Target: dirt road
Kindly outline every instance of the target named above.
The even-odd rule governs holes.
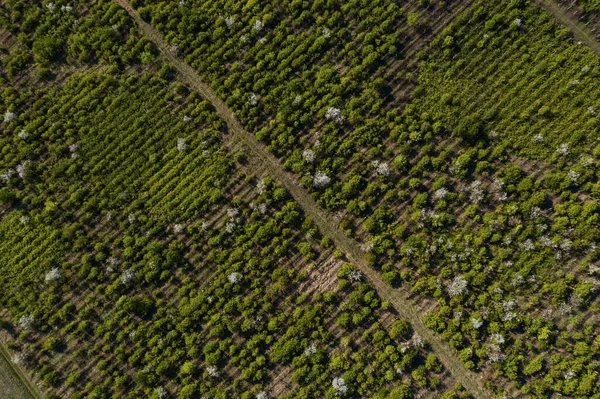
[[[437,356],[456,381],[463,385],[475,398],[489,398],[493,396],[484,388],[482,377],[467,369],[457,357],[456,351],[438,336],[426,327],[422,320],[423,312],[408,299],[406,291],[393,288],[383,281],[379,273],[366,264],[358,242],[346,236],[333,220],[321,210],[309,193],[305,190],[297,177],[285,171],[277,158],[267,151],[264,145],[257,140],[254,135],[244,129],[233,113],[208,85],[203,83],[199,74],[172,51],[171,47],[153,27],[141,19],[135,10],[124,0],[113,0],[126,10],[138,24],[141,32],[155,43],[163,55],[179,73],[180,79],[212,103],[218,115],[227,123],[231,139],[247,148],[251,163],[279,182],[290,193],[303,209],[306,215],[316,222],[322,233],[332,238],[339,249],[345,252],[347,256],[362,272],[384,300],[389,301],[403,318],[410,322],[414,329],[431,347]]]

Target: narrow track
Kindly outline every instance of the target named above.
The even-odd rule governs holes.
[[[306,215],[316,223],[323,234],[332,238],[338,248],[345,252],[346,256],[356,265],[377,291],[381,298],[390,302],[402,317],[409,321],[414,329],[431,347],[441,362],[457,381],[476,398],[491,398],[492,396],[483,386],[483,377],[467,369],[457,357],[456,353],[448,344],[426,327],[421,318],[425,314],[410,301],[407,290],[395,289],[384,282],[378,272],[366,264],[358,242],[346,236],[333,220],[321,210],[308,191],[304,189],[296,176],[284,171],[276,157],[267,151],[265,147],[250,133],[245,130],[232,112],[207,84],[203,83],[199,74],[184,61],[171,51],[171,47],[151,25],[142,20],[135,10],[124,0],[113,0],[125,9],[137,23],[141,32],[155,43],[163,55],[178,72],[182,81],[198,92],[214,106],[217,114],[227,123],[233,145],[240,144],[247,148],[249,160],[252,169],[262,170],[271,177],[276,179],[290,193],[303,209]]]
[[[557,19],[562,24],[569,28],[577,39],[589,46],[599,57],[600,55],[600,43],[594,38],[593,34],[586,29],[580,22],[572,18],[562,7],[552,0],[533,0],[533,3],[544,9]]]

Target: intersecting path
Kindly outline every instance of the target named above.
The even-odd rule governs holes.
[[[553,0],[534,0],[533,2],[542,8],[543,8],[558,20],[562,24],[569,28],[575,37],[587,45],[600,57],[600,44],[588,30],[577,20],[573,18],[560,6]]]
[[[217,114],[228,124],[228,131],[233,140],[247,148],[250,163],[263,170],[271,177],[275,179],[290,193],[303,209],[306,215],[316,223],[324,235],[329,236],[369,281],[382,299],[390,302],[399,314],[411,324],[415,332],[421,336],[431,347],[443,365],[462,386],[478,399],[493,397],[483,386],[483,378],[465,367],[457,357],[456,351],[432,331],[427,328],[421,318],[423,312],[416,308],[408,297],[405,290],[395,289],[385,282],[377,271],[366,264],[363,253],[358,242],[346,236],[332,219],[325,214],[302,185],[296,176],[284,170],[276,157],[267,151],[254,135],[244,129],[233,113],[208,85],[203,83],[198,73],[183,60],[171,51],[171,47],[151,25],[142,20],[136,11],[124,0],[113,0],[126,10],[137,23],[142,33],[155,43],[163,55],[179,73],[180,79],[213,104]]]

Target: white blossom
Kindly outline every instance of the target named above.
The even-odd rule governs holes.
[[[302,100],[302,97],[300,95],[296,95],[294,98],[293,103],[296,104],[300,104]]]
[[[225,225],[225,229],[227,233],[232,233],[234,230],[236,225],[235,221],[228,221]]]
[[[255,20],[254,25],[253,23],[253,28],[256,32],[260,32],[264,27],[264,23],[263,22],[259,20]]]
[[[225,21],[226,25],[228,28],[232,28],[235,22],[235,17],[230,15],[231,16],[226,17],[224,21]]]
[[[505,343],[505,338],[499,333],[492,333],[490,337],[492,341],[498,345],[501,345]]]
[[[61,275],[61,273],[60,269],[56,268],[53,268],[45,274],[45,281],[48,282],[56,281],[56,280],[60,279]]]
[[[239,214],[239,209],[237,208],[228,208],[226,211],[227,216],[232,219]]]
[[[20,217],[19,220],[21,223],[22,224],[28,224],[30,220],[31,219],[27,216],[24,215]]]
[[[447,188],[442,187],[434,192],[433,197],[437,200],[445,198],[449,192]]]
[[[26,174],[27,165],[29,164],[29,161],[24,161],[16,167],[16,172],[20,178],[25,178]]]
[[[505,359],[506,358],[506,354],[502,353],[502,349],[497,345],[492,343],[486,349],[486,353],[488,357],[488,362],[491,363],[497,363]]]
[[[369,241],[370,242],[360,244],[360,248],[363,252],[367,253],[371,252],[374,247],[374,246],[373,242]]]
[[[516,302],[514,300],[510,300],[508,301],[504,301],[501,303],[502,309],[503,307],[504,312],[509,312],[513,310],[516,306]]]
[[[18,353],[16,354],[14,354],[11,359],[14,364],[17,365],[21,365],[23,364],[25,359],[24,358],[22,354]]]
[[[165,388],[161,386],[162,387],[158,387],[154,390],[157,395],[158,399],[163,399],[167,398],[168,393],[166,389]]]
[[[573,170],[569,170],[567,174],[567,175],[574,184],[577,184],[579,179],[580,175],[579,173]]]
[[[130,223],[134,223],[136,220],[136,218],[134,214],[133,213],[129,213],[128,216],[128,220]]]
[[[262,44],[266,43],[267,39],[266,37],[263,37],[259,39],[258,42]]]
[[[304,351],[304,355],[307,357],[309,357],[316,353],[317,351],[317,346],[315,343],[311,343]]]
[[[413,346],[418,348],[424,346],[424,342],[422,337],[419,334],[415,333],[414,334],[411,339],[411,342]]]
[[[358,270],[354,269],[348,276],[348,280],[355,282],[360,281],[362,278],[362,273]]]
[[[46,7],[50,13],[54,13],[56,10],[56,6],[55,4],[51,2],[46,5]]]
[[[523,276],[519,274],[517,274],[512,278],[511,283],[514,286],[518,286],[523,284],[524,282],[525,281]]]
[[[340,377],[333,378],[332,385],[335,390],[337,395],[343,395],[347,392],[348,388],[344,379]]]
[[[474,329],[478,329],[483,325],[483,321],[480,319],[475,318],[471,318],[471,323]]]
[[[18,133],[18,137],[22,139],[23,140],[27,140],[29,137],[29,133],[23,129]]]
[[[516,26],[519,27],[522,25],[522,20],[519,18],[515,18],[517,19],[514,19],[512,23]]]
[[[345,119],[341,112],[341,110],[337,108],[333,107],[329,107],[326,112],[325,117],[328,120],[332,120],[337,123],[339,124],[343,123]]]
[[[588,114],[592,116],[596,116],[596,112],[594,108],[591,106],[590,105],[587,109]]]
[[[379,175],[380,176],[388,176],[390,172],[388,164],[384,162],[380,162],[376,160],[372,162],[372,164],[375,170],[375,174]]]
[[[185,4],[185,0],[180,0],[178,4],[178,5],[180,8],[184,6]]]
[[[539,144],[544,142],[544,138],[542,134],[540,133],[537,134],[537,135],[533,137],[532,141],[535,143]]]
[[[179,234],[183,231],[184,227],[180,224],[175,224],[173,227],[173,231],[175,234]]]
[[[581,71],[585,73],[589,72],[591,68],[589,67],[591,66],[585,65],[586,66],[582,67]]]
[[[1,179],[5,182],[9,182],[9,181],[16,173],[17,172],[13,169],[8,168],[4,173],[0,174],[0,179]]]
[[[461,171],[463,169],[463,165],[462,164],[458,159],[455,159],[452,164],[449,168],[449,172],[453,175],[458,175]]]
[[[321,171],[317,171],[314,176],[313,180],[313,184],[315,188],[321,188],[326,186],[330,183],[331,179],[331,178]]]
[[[69,5],[65,5],[61,6],[61,11],[66,12],[71,12],[73,11],[73,7]]]
[[[242,276],[240,273],[236,272],[232,272],[228,277],[229,282],[233,284],[236,284],[240,282],[242,278]]]
[[[19,318],[17,322],[17,325],[22,329],[28,329],[32,327],[34,322],[35,322],[35,317],[31,314],[27,314],[29,315],[24,315]]]
[[[269,395],[264,391],[260,391],[255,397],[257,399],[269,399]]]
[[[572,369],[568,369],[570,370],[565,371],[563,375],[563,376],[565,380],[569,380],[573,379],[576,375],[576,374]]]
[[[467,282],[462,275],[458,275],[453,279],[451,283],[447,286],[448,294],[452,297],[462,294],[466,292],[467,286]]]
[[[263,194],[265,192],[266,188],[266,184],[264,180],[265,179],[262,179],[258,181],[257,186],[256,186],[259,192],[259,194]]]
[[[219,376],[219,372],[216,366],[212,365],[206,368],[207,373],[212,377],[215,378]]]
[[[303,159],[308,163],[311,164],[315,161],[316,157],[316,156],[315,152],[311,149],[305,149],[302,154]]]
[[[535,219],[540,217],[543,216],[543,212],[542,211],[539,207],[533,207],[530,212],[530,219]]]
[[[257,105],[259,98],[256,93],[251,93],[248,98],[248,104],[252,106],[253,106]]]
[[[560,244],[560,248],[564,251],[569,251],[572,249],[573,243],[572,241],[568,239],[563,239]]]
[[[248,41],[247,37],[245,35],[241,35],[239,40],[241,41],[239,42],[245,43]]]
[[[324,29],[323,27],[322,33],[323,37],[328,38],[331,36],[331,33],[329,29],[325,27]]]
[[[122,284],[126,285],[127,284],[131,282],[134,278],[134,273],[133,269],[129,268],[122,272],[119,278]]]
[[[474,204],[476,204],[480,203],[483,199],[485,194],[484,193],[483,189],[481,187],[481,181],[477,180],[475,180],[470,186],[470,192],[471,190],[470,199]]]
[[[527,239],[527,240],[520,244],[521,248],[525,251],[531,251],[535,249],[535,245],[531,239]]]
[[[569,152],[569,145],[568,143],[564,143],[559,146],[559,148],[555,151],[558,153],[562,155],[567,155]]]
[[[183,120],[186,123],[190,123],[188,122],[192,121],[192,117],[188,116],[189,115],[184,115]]]
[[[583,167],[588,168],[590,168],[594,166],[595,162],[594,158],[593,158],[589,156],[583,156],[582,155],[581,160]]]
[[[562,315],[566,315],[571,313],[572,311],[572,305],[568,304],[563,302],[563,303],[560,304],[558,308],[558,312]]]
[[[184,138],[177,138],[177,147],[178,151],[182,152],[187,150],[188,149],[188,145],[186,143]]]

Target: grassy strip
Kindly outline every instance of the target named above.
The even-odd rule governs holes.
[[[5,399],[27,399],[31,398],[36,399],[41,399],[44,397],[23,372],[23,371],[11,362],[10,355],[4,345],[0,344],[0,390],[4,396]]]

